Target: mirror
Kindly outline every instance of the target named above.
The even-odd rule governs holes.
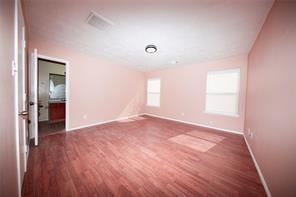
[[[60,99],[64,100],[65,98],[65,75],[62,75],[50,73],[49,76],[49,99]]]

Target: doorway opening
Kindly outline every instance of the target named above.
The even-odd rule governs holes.
[[[66,69],[66,64],[63,62],[55,61],[48,59],[38,57],[38,120],[38,136],[42,137],[54,134],[65,132],[66,124]]]

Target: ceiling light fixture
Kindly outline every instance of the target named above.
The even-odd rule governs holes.
[[[147,45],[145,49],[146,52],[149,53],[155,53],[157,51],[157,47],[154,45]]]

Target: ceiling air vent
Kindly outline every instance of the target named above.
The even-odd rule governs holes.
[[[87,21],[86,22],[90,25],[100,30],[104,30],[112,26],[114,24],[111,21],[100,15],[92,11],[87,18]]]

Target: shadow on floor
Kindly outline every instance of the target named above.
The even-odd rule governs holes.
[[[56,122],[42,121],[43,122],[39,122],[38,129],[38,133],[39,137],[42,137],[59,133],[64,132],[65,132],[65,121]]]

